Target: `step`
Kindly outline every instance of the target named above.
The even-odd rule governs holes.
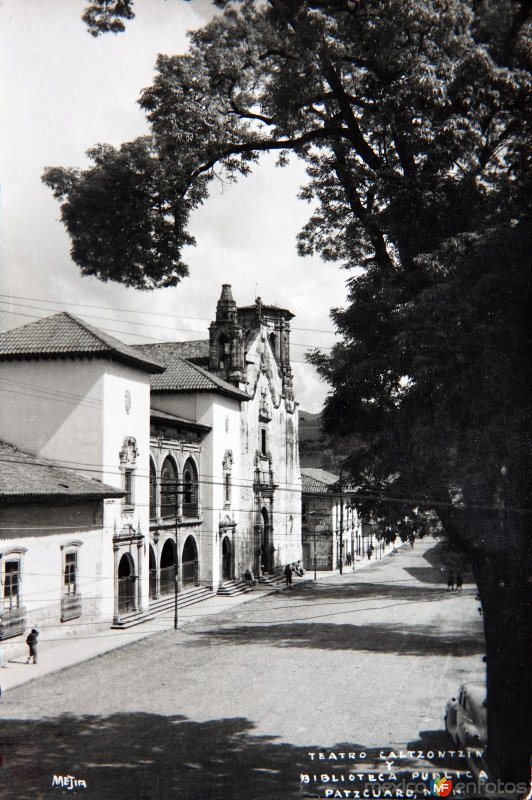
[[[245,583],[245,581],[238,581],[234,580],[232,581],[226,581],[221,584],[220,585],[217,591],[217,595],[222,596],[237,596],[252,591],[252,587]]]
[[[124,615],[111,625],[111,629],[126,629],[142,623],[156,618],[158,614],[174,609],[175,605],[175,600],[174,595],[169,595],[152,602],[147,610],[133,612]],[[178,609],[186,607],[203,601],[214,596],[211,588],[204,586],[199,586],[178,593]]]

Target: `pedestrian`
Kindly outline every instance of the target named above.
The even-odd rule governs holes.
[[[33,628],[27,638],[26,642],[29,648],[29,655],[27,659],[27,663],[30,663],[31,658],[33,658],[33,663],[37,665],[37,644],[39,632],[36,628]]]
[[[369,547],[368,545],[367,554],[368,560],[370,560],[372,555],[372,549],[371,544]]]
[[[244,580],[245,578],[246,585],[252,587],[253,583],[253,578],[251,573],[249,569],[246,569],[245,573],[244,574]]]
[[[284,571],[285,575],[286,582],[286,586],[291,586],[292,584],[292,569],[290,565],[291,564],[287,564]]]
[[[455,583],[455,579],[452,571],[448,573],[447,590],[450,591],[454,590]]]
[[[463,578],[460,572],[457,573],[456,582],[456,588],[457,590],[461,591],[463,587]]]

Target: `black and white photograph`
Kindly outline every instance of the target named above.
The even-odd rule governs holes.
[[[532,247],[532,3],[528,0],[0,0],[0,677],[0,800],[304,800],[308,798],[532,798],[532,348],[530,323]]]

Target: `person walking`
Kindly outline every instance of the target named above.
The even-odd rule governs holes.
[[[451,591],[454,590],[455,582],[455,580],[453,572],[451,571],[448,576],[447,587],[447,591]]]
[[[253,585],[253,578],[251,573],[249,569],[246,569],[245,573],[244,574],[245,581],[247,586],[252,587]]]
[[[292,584],[292,569],[290,565],[291,564],[287,564],[284,571],[285,575],[286,582],[286,586],[291,586]]]
[[[456,590],[461,591],[463,587],[463,578],[460,572],[457,573],[456,582]]]
[[[37,664],[37,645],[39,633],[37,629],[33,628],[27,638],[26,642],[29,648],[29,655],[27,659],[27,663],[29,664],[32,657],[33,659],[33,664]]]

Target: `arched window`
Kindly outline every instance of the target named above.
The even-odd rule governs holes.
[[[161,516],[165,518],[177,516],[178,476],[176,467],[172,458],[168,456],[163,463],[161,474]]]
[[[188,459],[185,464],[183,475],[183,516],[197,516],[198,512],[198,479],[196,467],[192,459]]]
[[[150,469],[149,492],[149,500],[150,520],[155,519],[157,514],[156,511],[156,469],[154,463],[150,457]]]
[[[218,340],[219,366],[220,370],[229,367],[230,355],[230,343],[228,338],[225,334],[221,334]]]

